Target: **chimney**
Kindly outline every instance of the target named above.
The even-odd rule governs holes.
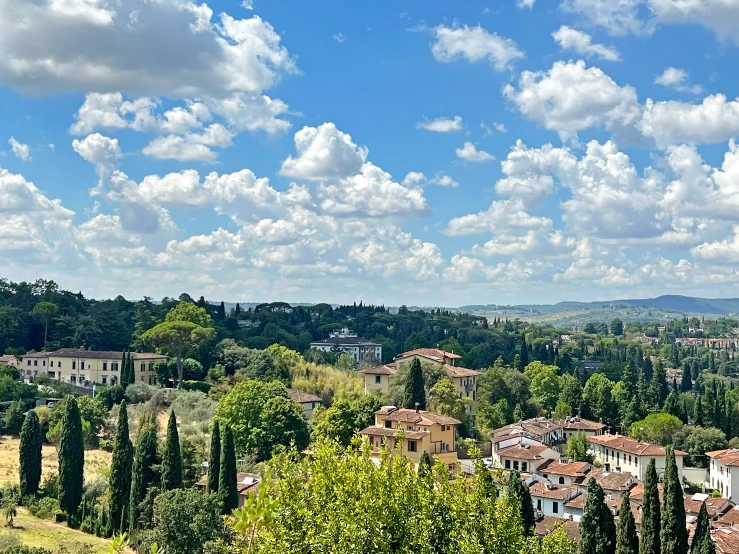
[[[417,402],[415,404],[416,413],[419,413],[419,410],[420,404],[421,403]]]

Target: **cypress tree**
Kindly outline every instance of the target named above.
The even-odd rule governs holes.
[[[664,404],[663,411],[682,419],[682,411],[680,408],[677,394],[671,390],[668,395],[666,399]]]
[[[74,517],[81,501],[82,495],[84,464],[84,449],[81,417],[77,403],[74,397],[68,396],[65,403],[58,454],[59,474],[59,500],[61,509],[69,516]]]
[[[579,526],[581,534],[580,549],[580,554],[616,554],[616,529],[613,516],[604,501],[604,491],[591,476],[588,482],[588,494]]]
[[[122,359],[120,366],[120,382],[121,386],[125,389],[129,383],[128,369],[127,360],[127,355],[126,351],[123,351]]]
[[[656,472],[655,461],[652,457],[647,467],[644,484],[644,493],[642,509],[642,514],[641,537],[639,548],[639,554],[660,554],[660,504],[658,486],[658,477]]]
[[[525,337],[521,336],[520,355],[520,359],[522,368],[524,368],[528,365],[529,361],[528,351],[526,343]]]
[[[19,459],[20,465],[20,485],[21,497],[33,495],[38,491],[41,478],[42,464],[42,438],[39,420],[38,416],[35,410],[30,410],[26,416],[21,430],[20,437]]]
[[[110,500],[109,528],[112,534],[121,533],[128,529],[128,514],[131,491],[131,484],[133,460],[134,456],[133,445],[130,439],[126,403],[124,399],[120,406],[116,431],[116,436],[113,451],[109,482]]]
[[[135,384],[136,382],[135,370],[135,366],[131,351],[128,354],[128,384]]]
[[[508,489],[510,494],[518,501],[521,507],[522,522],[526,536],[533,536],[535,525],[535,517],[532,500],[528,486],[522,481],[518,472],[514,470],[511,473],[509,480],[509,485]]]
[[[220,427],[218,421],[216,420],[213,425],[211,437],[210,452],[208,463],[207,486],[207,491],[210,493],[217,493],[218,491],[220,467],[221,445]]]
[[[696,397],[693,418],[692,424],[696,426],[702,426],[704,422],[703,408],[703,404],[701,396]]]
[[[682,392],[686,392],[691,390],[693,385],[692,382],[691,370],[689,365],[685,365],[682,376],[681,387]]]
[[[169,419],[163,457],[161,467],[162,474],[161,477],[162,486],[164,490],[171,490],[183,487],[182,460],[175,411],[171,410]]]
[[[422,410],[426,410],[426,403],[424,383],[424,378],[420,361],[417,357],[411,361],[410,370],[404,386],[404,408],[413,409],[417,407]]]
[[[153,421],[149,421],[141,429],[137,441],[133,466],[129,514],[130,526],[131,531],[137,531],[140,513],[139,506],[145,498],[149,487],[156,484],[157,476],[154,466],[158,464],[157,451],[157,440],[156,427]]]
[[[705,501],[701,506],[691,547],[691,554],[715,554],[715,546],[710,534],[710,524],[705,504]]]
[[[620,514],[617,530],[616,543],[616,554],[639,554],[639,541],[637,535],[635,521],[630,506],[629,494],[627,492],[623,497],[619,514]]]
[[[430,456],[426,450],[424,450],[420,458],[417,470],[419,477],[425,477],[431,473],[432,467]]]
[[[662,554],[688,554],[688,535],[686,527],[686,516],[683,495],[673,449],[668,446],[666,460],[666,467],[663,482],[663,501],[661,515],[661,525],[660,538]]]
[[[237,488],[237,477],[235,448],[233,436],[230,425],[226,425],[223,436],[223,443],[221,451],[219,482],[219,492],[222,496],[224,513],[229,513],[239,507],[239,496]]]

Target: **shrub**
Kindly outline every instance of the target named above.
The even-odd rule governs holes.
[[[53,517],[61,511],[57,498],[45,497],[28,505],[29,512],[35,517],[42,519],[48,519]]]
[[[158,387],[152,386],[142,382],[138,382],[128,386],[126,390],[126,395],[132,404],[137,404],[147,402],[160,390]]]
[[[212,386],[208,383],[203,381],[185,381],[183,385],[185,390],[190,391],[197,391],[205,393],[203,394],[208,394]]]

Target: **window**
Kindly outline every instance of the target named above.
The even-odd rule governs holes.
[[[75,370],[76,368],[76,361],[72,361],[72,369]]]
[[[413,426],[411,425],[407,425],[407,429],[408,431],[412,431],[413,430]]]
[[[145,363],[141,363],[140,365],[141,371],[145,371],[146,369],[146,365]]]
[[[38,360],[34,360],[34,364],[32,365],[37,366],[38,364]]]
[[[392,422],[387,420],[383,423],[385,423],[385,428],[392,428]]]
[[[80,369],[84,370],[85,368],[85,362],[83,359],[80,364]]]
[[[42,362],[42,366],[46,366],[46,360],[43,360]]]
[[[55,376],[55,372],[51,371],[50,370],[49,375],[52,378],[56,377]]]
[[[61,368],[62,367],[62,363],[63,362],[59,361],[58,360],[57,367]]]
[[[102,367],[102,371],[107,371],[107,362],[103,362]]]
[[[510,469],[511,463],[510,465],[510,460],[505,460],[505,469]]]
[[[565,478],[562,476],[560,476],[559,479],[559,484],[564,485],[565,483]]]
[[[154,367],[154,363],[152,362],[150,362],[148,367],[149,371],[153,371]]]
[[[522,471],[525,472],[528,470],[527,466],[527,462],[522,462]]]
[[[71,381],[72,383],[76,383],[76,376],[72,375],[71,377]]]
[[[513,465],[514,470],[518,470],[519,468],[519,462],[516,460],[514,460]]]
[[[552,505],[552,512],[555,514],[559,513],[558,512],[558,502],[553,502]]]
[[[417,442],[415,441],[408,441],[408,451],[411,452],[417,452]]]
[[[537,499],[537,510],[541,511],[542,507],[542,503],[541,499]]]
[[[54,366],[53,359],[51,362],[50,360],[49,366],[52,367]]]
[[[381,377],[380,375],[376,375],[375,378],[375,382],[376,384],[380,384],[381,382]]]
[[[118,362],[111,362],[111,371],[117,371],[118,369]]]
[[[103,376],[102,379],[102,383],[103,385],[107,384],[107,376]]]
[[[31,365],[31,360],[29,360],[31,359],[27,360],[27,365],[31,366],[29,365]]]

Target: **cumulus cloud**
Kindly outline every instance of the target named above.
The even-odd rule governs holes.
[[[552,33],[553,38],[563,50],[571,50],[585,57],[597,57],[609,61],[620,61],[620,54],[615,48],[592,42],[592,37],[588,34],[565,25],[563,25],[556,31]]]
[[[669,67],[664,70],[664,72],[655,78],[654,83],[670,88],[672,88],[680,92],[689,92],[695,94],[701,93],[703,89],[700,85],[691,85],[688,73],[682,69],[673,67]]]
[[[575,14],[579,16],[584,25],[604,27],[611,35],[625,35],[631,33],[637,34],[644,31],[644,23],[639,16],[639,8],[644,0],[562,0],[560,7],[563,11]]]
[[[13,137],[11,137],[8,142],[11,147],[12,151],[15,156],[23,161],[26,161],[30,159],[30,148],[28,144],[21,143]]]
[[[478,150],[476,146],[472,142],[466,141],[462,147],[455,150],[457,158],[469,162],[486,162],[494,160],[494,156],[483,150]]]
[[[112,139],[98,133],[94,133],[81,140],[77,139],[73,140],[72,144],[74,151],[87,161],[95,166],[102,179],[103,175],[109,175],[118,164],[123,155],[122,151],[119,145],[118,139]]]
[[[435,132],[447,133],[448,132],[457,132],[463,130],[462,119],[459,115],[452,118],[444,118],[442,117],[431,120],[424,120],[416,124],[417,128]]]
[[[449,176],[443,173],[438,173],[431,179],[429,181],[430,184],[436,185],[444,187],[450,187],[454,188],[459,186],[459,182],[458,182]]]
[[[537,0],[517,0],[516,4],[519,9],[532,9],[536,1]]]
[[[444,62],[451,62],[463,59],[471,63],[487,60],[496,70],[501,71],[509,68],[515,60],[525,58],[524,54],[511,39],[502,37],[479,26],[475,27],[461,26],[449,27],[445,25],[440,25],[433,29],[435,36],[435,41],[431,47],[432,54],[437,61]]]

